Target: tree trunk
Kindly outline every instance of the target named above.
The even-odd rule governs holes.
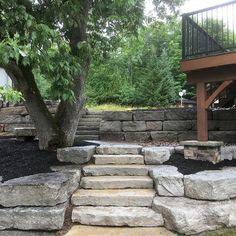
[[[46,149],[54,145],[57,145],[58,139],[58,130],[51,114],[47,108],[39,91],[36,84],[32,70],[29,66],[20,65],[20,66],[16,65],[13,61],[4,67],[9,75],[10,75],[17,90],[21,91],[25,100],[25,106],[33,121],[34,122],[39,140],[39,149]]]

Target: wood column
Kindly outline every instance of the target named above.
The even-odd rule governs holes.
[[[198,141],[208,141],[208,117],[207,110],[205,105],[206,101],[206,90],[204,81],[199,83],[197,83],[197,128],[198,134],[197,132],[198,137]]]

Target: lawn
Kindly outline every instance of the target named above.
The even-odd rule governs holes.
[[[225,229],[227,230],[222,230],[211,232],[206,234],[205,236],[236,236],[236,229]]]
[[[91,110],[106,111],[125,111],[141,109],[148,109],[148,107],[135,107],[122,105],[112,104],[103,104],[99,105],[86,105],[86,108]]]

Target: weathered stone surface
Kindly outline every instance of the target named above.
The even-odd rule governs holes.
[[[0,117],[1,124],[2,123],[6,124],[15,123],[13,124],[19,123],[23,123],[27,121],[25,119],[24,116],[18,115],[10,115],[2,114],[1,112]]]
[[[186,196],[196,199],[211,200],[225,200],[236,197],[236,168],[230,168],[228,169],[218,170],[198,172],[198,173],[190,175],[186,175],[184,178],[185,192]]]
[[[169,147],[146,147],[145,149],[144,147],[142,151],[144,155],[145,164],[150,165],[158,165],[163,163],[169,160],[171,155],[171,151]]]
[[[93,176],[91,177],[83,177],[81,181],[81,187],[87,189],[123,189],[128,188],[139,189],[148,189],[153,188],[153,181],[150,177],[146,176]]]
[[[15,133],[17,137],[35,137],[37,135],[36,128],[34,127],[18,127],[14,129],[14,133]]]
[[[231,160],[236,159],[236,146],[224,146],[222,147],[221,148],[221,159],[224,160]]]
[[[150,174],[153,179],[155,183],[155,190],[156,188],[158,194],[162,196],[175,196],[177,197],[184,196],[184,189],[183,176],[178,170],[176,167],[172,166],[162,165],[164,166],[159,166],[154,168],[150,170]]]
[[[125,141],[132,142],[145,142],[150,141],[151,136],[150,132],[126,132],[125,135]]]
[[[106,144],[98,146],[96,150],[97,154],[104,154],[117,155],[124,154],[122,155],[129,154],[139,154],[141,152],[142,146],[140,145],[125,144],[109,145],[104,145]]]
[[[197,114],[195,109],[169,109],[165,111],[165,120],[196,120],[196,114]]]
[[[0,230],[8,229],[31,230],[47,230],[45,231],[54,230],[58,230],[63,227],[65,212],[68,203],[64,203],[53,207],[27,207],[5,208],[0,208]]]
[[[143,176],[148,175],[148,173],[149,167],[145,165],[88,165],[83,168],[84,175],[87,176],[105,176],[103,175],[114,176],[116,175],[121,176]]]
[[[67,172],[72,173],[77,173],[79,175],[81,174],[82,166],[80,165],[62,165],[60,166],[51,166],[50,169],[55,172],[62,172],[69,173]]]
[[[146,131],[147,128],[146,125],[145,121],[126,121],[122,122],[122,130],[125,131]]]
[[[100,132],[100,138],[101,140],[112,141],[123,141],[124,139],[124,133],[122,132]]]
[[[180,144],[184,146],[188,146],[203,147],[219,147],[223,145],[223,142],[221,141],[206,141],[208,142],[202,141],[193,140],[191,141],[182,141]]]
[[[163,130],[166,131],[184,131],[191,130],[192,128],[192,121],[164,121],[163,124]]]
[[[34,124],[28,123],[30,124],[24,124],[18,123],[20,124],[5,124],[4,129],[5,132],[14,132],[15,128],[29,127],[36,128],[32,125]]]
[[[132,120],[132,112],[112,112],[108,111],[110,112],[105,112],[104,115],[103,119],[106,120],[111,121],[116,120],[120,121],[125,120],[123,121],[128,120]]]
[[[0,112],[5,115],[27,115],[28,113],[25,107],[26,106],[17,106],[15,107],[11,107],[1,108]]]
[[[1,183],[3,179],[1,175],[0,177],[0,181]]]
[[[147,123],[146,121],[147,130],[150,131],[161,131],[163,126],[163,122],[161,121],[148,121]]]
[[[189,140],[196,140],[197,138],[197,132],[195,131],[185,131],[183,132],[178,132],[178,140],[179,142]]]
[[[233,110],[217,110],[213,111],[213,120],[236,120],[236,109],[231,109]]]
[[[164,111],[156,110],[151,110],[149,111],[138,111],[134,112],[134,120],[149,121],[163,121],[164,119]]]
[[[222,140],[226,143],[236,143],[236,131],[210,131],[209,134],[209,139],[211,140],[218,141],[222,141]]]
[[[0,231],[0,236],[55,236],[55,233],[53,232],[48,232],[32,231],[23,231],[15,230],[11,231],[13,230],[3,230],[5,231]]]
[[[218,120],[212,120],[208,122],[208,130],[213,131],[236,131],[236,123],[228,120],[222,120],[224,121]]]
[[[186,198],[178,197],[157,197],[154,199],[153,208],[154,210],[163,215],[164,221],[167,228],[180,233],[188,235],[201,233],[201,232],[219,229],[219,228],[232,227],[236,226],[236,200],[216,202],[194,200]]]
[[[72,147],[57,149],[57,159],[62,162],[69,162],[77,164],[83,164],[89,162],[91,158],[94,154],[95,152],[96,146],[82,146],[80,147]]]
[[[128,154],[126,155],[94,155],[95,163],[97,165],[115,164],[144,164],[144,157],[141,155],[132,155],[134,154],[128,155]]]
[[[175,131],[153,131],[152,133],[151,131],[151,136],[153,141],[160,142],[177,142],[178,138],[177,136],[177,132]]]
[[[143,206],[151,207],[153,199],[155,195],[155,191],[152,189],[125,189],[119,190],[121,189],[97,190],[87,190],[79,189],[72,197],[72,205],[83,206],[130,206],[145,207]]]
[[[163,219],[161,215],[148,208],[142,207],[85,207],[77,207],[73,209],[72,216],[72,222],[78,222],[82,224],[92,225],[115,226],[142,226],[146,227],[150,226],[159,226],[163,225]]]
[[[175,152],[175,153],[182,154],[184,154],[184,146],[177,146],[174,148]]]
[[[100,124],[100,131],[103,132],[120,132],[121,130],[121,122],[119,121],[101,121]]]
[[[63,203],[67,201],[71,194],[78,186],[79,180],[79,176],[67,173],[62,173],[57,172],[53,173],[46,173],[33,175],[9,180],[0,185],[0,205],[5,207],[22,206],[54,206],[60,203]]]

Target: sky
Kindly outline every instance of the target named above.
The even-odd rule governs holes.
[[[186,2],[182,8],[181,6],[181,13],[185,13],[194,11],[217,5],[227,2],[230,2],[230,0],[186,0]],[[152,0],[146,0],[146,13],[148,16],[150,12],[151,13],[153,9],[152,3]]]

